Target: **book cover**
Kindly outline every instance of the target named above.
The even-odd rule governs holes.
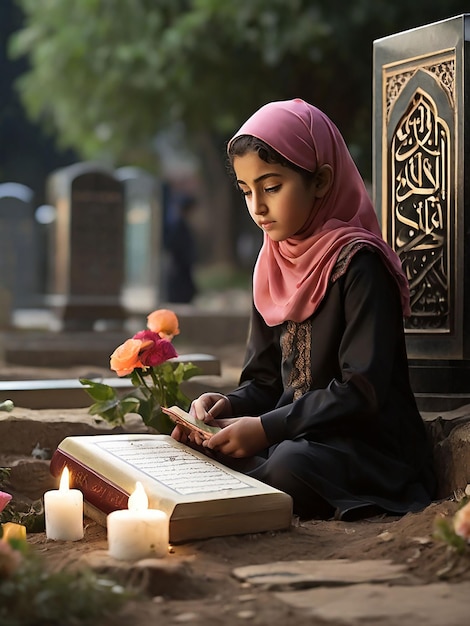
[[[289,495],[241,473],[233,470],[166,435],[134,434],[115,434],[68,437],[60,443],[52,458],[50,466],[52,475],[59,477],[65,465],[70,469],[70,486],[82,490],[84,497],[86,514],[99,523],[106,525],[106,516],[113,510],[126,508],[129,495],[134,491],[136,480],[142,483],[149,499],[149,507],[164,510],[170,518],[170,541],[174,543],[209,537],[287,529],[291,525],[292,511],[292,500]]]
[[[176,406],[168,407],[161,407],[161,410],[171,418],[174,423],[182,426],[185,430],[198,432],[203,438],[207,439],[221,430],[221,428],[217,426],[210,426],[203,421],[196,418],[180,408]]]

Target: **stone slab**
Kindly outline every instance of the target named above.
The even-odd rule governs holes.
[[[296,609],[303,610],[311,616],[339,625],[356,626],[367,624],[378,626],[402,626],[406,625],[419,626],[469,626],[469,616],[470,582],[454,584],[440,583],[415,586],[391,586],[372,584],[362,584],[337,588],[324,587],[300,591],[276,592],[276,597]]]
[[[0,380],[0,398],[13,400],[14,405],[33,409],[60,408],[79,408],[91,406],[92,401],[79,380],[75,379],[63,378],[65,379],[7,380]],[[212,355],[195,353],[195,354],[180,355],[174,360],[177,362],[192,363],[199,368],[201,375],[183,383],[182,390],[190,397],[196,397],[196,391],[192,389],[195,385],[195,379],[207,376],[219,376],[221,372],[220,360]],[[123,377],[97,378],[93,376],[93,379],[113,387],[119,392],[128,393],[133,387],[129,378]]]
[[[413,578],[406,573],[406,566],[393,563],[389,560],[366,560],[354,562],[347,559],[334,559],[332,560],[305,560],[283,561],[237,568],[233,573],[235,577],[253,585],[259,585],[268,590],[291,589],[299,589],[320,586],[341,586],[368,582],[375,583],[382,582],[392,583],[404,582],[413,583]]]
[[[55,450],[61,441],[68,436],[73,436],[107,434],[125,432],[131,433],[148,432],[147,428],[138,414],[128,414],[124,426],[115,427],[99,418],[89,415],[87,409],[64,409],[32,410],[25,408],[15,407],[11,413],[0,412],[0,454],[32,456],[34,448]]]
[[[470,404],[465,404],[453,410],[442,412],[421,412],[433,445],[434,462],[438,479],[438,485],[437,498],[447,498],[454,492],[465,488],[470,481]]]
[[[168,598],[185,598],[198,597],[201,592],[198,580],[192,571],[190,563],[184,560],[173,560],[170,555],[160,558],[147,558],[135,561],[124,561],[115,559],[110,556],[107,548],[83,554],[78,561],[80,565],[86,566],[103,575],[108,576],[122,585],[134,588],[153,596],[164,596]]]

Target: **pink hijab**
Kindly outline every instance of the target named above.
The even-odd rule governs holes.
[[[267,103],[247,120],[229,142],[242,135],[251,135],[262,140],[291,162],[311,172],[325,164],[331,165],[334,179],[331,188],[323,198],[316,199],[310,218],[299,233],[283,241],[275,242],[266,234],[254,269],[253,282],[254,303],[268,325],[275,326],[288,320],[302,322],[314,313],[325,296],[338,255],[345,246],[352,243],[365,243],[379,252],[387,268],[397,282],[400,291],[404,314],[409,315],[409,286],[398,257],[382,238],[379,224],[366,188],[341,135],[330,119],[317,108],[300,99]]]

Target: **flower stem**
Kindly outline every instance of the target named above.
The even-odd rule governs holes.
[[[164,384],[161,376],[157,376],[157,373],[155,372],[155,368],[152,367],[150,371],[151,376],[157,393],[157,397],[161,406],[166,406],[166,396]]]
[[[141,383],[148,391],[151,395],[155,395],[152,392],[152,390],[148,385],[145,379],[139,370],[135,370],[136,373]]]

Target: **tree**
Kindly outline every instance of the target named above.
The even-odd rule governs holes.
[[[458,0],[447,0],[445,8],[429,0],[416,0],[414,4],[373,0],[330,0],[327,4],[318,0],[106,0],[81,0],[73,3],[62,0],[17,0],[25,15],[24,27],[11,40],[12,55],[28,55],[32,68],[21,77],[18,87],[30,115],[56,131],[62,145],[72,146],[85,158],[107,157],[117,163],[153,165],[155,154],[152,141],[156,133],[177,123],[183,124],[188,141],[200,158],[211,195],[208,208],[217,214],[212,235],[215,258],[230,260],[232,226],[230,218],[231,199],[223,169],[224,141],[250,113],[269,100],[302,97],[324,109],[342,130],[365,177],[370,170],[372,43],[376,38],[422,24],[423,14],[428,22],[457,14],[466,3]]]

